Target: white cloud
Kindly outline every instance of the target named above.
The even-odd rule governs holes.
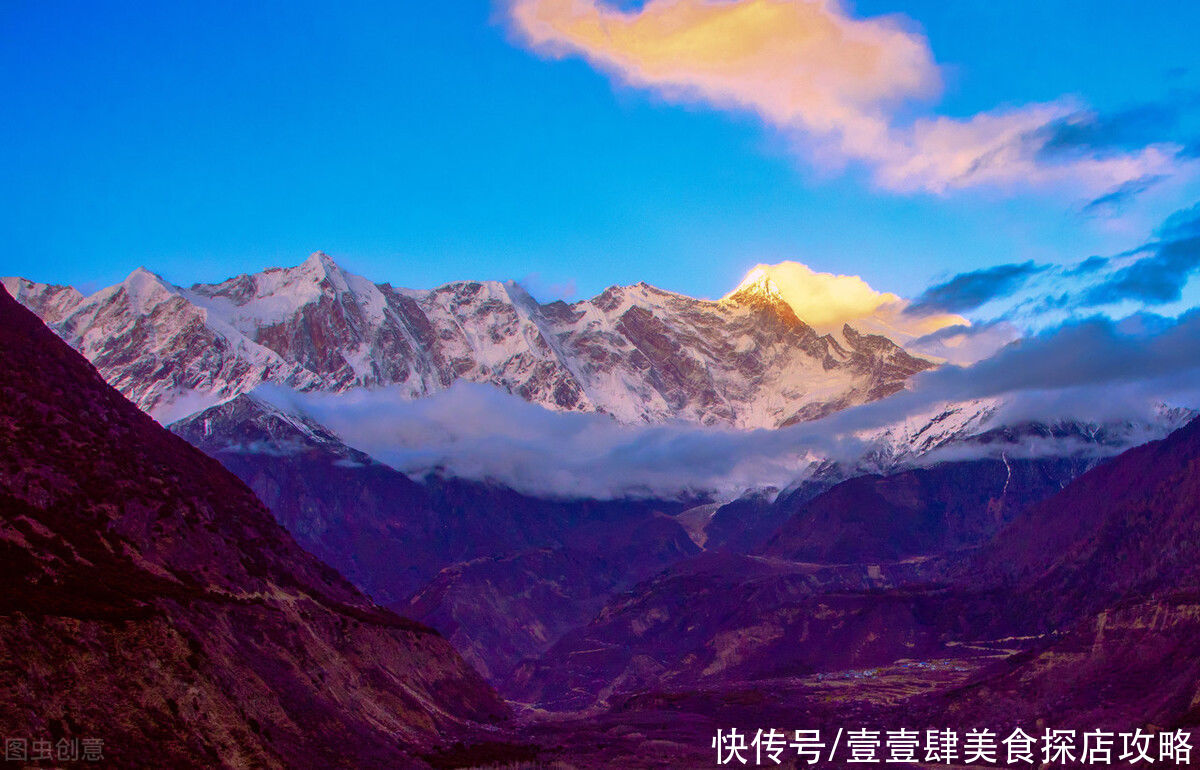
[[[625,85],[648,90],[670,101],[750,112],[796,139],[798,146],[815,165],[837,167],[851,161],[869,167],[877,184],[891,190],[941,193],[966,187],[1059,187],[1091,197],[1136,180],[1168,175],[1179,169],[1178,147],[1164,142],[1133,150],[1051,157],[1045,151],[1050,135],[1043,128],[1081,113],[1081,107],[1070,99],[990,111],[963,118],[936,116],[907,121],[900,116],[941,94],[942,77],[927,39],[900,15],[854,18],[837,0],[648,0],[637,10],[624,10],[597,0],[507,0],[511,25],[526,46],[550,58],[578,55]]]
[[[284,410],[316,420],[356,448],[404,472],[419,476],[439,468],[468,479],[493,479],[525,493],[566,497],[671,496],[688,491],[733,495],[753,486],[788,484],[811,462],[812,440],[799,440],[795,431],[744,431],[679,424],[655,426],[625,426],[604,415],[552,412],[490,386],[458,382],[442,393],[414,400],[406,398],[399,389],[357,390],[341,394],[301,393],[274,386],[261,387],[253,394]],[[814,444],[831,453],[835,442],[820,439]]]
[[[929,334],[914,340],[905,346],[909,351],[954,365],[966,366],[988,358],[1006,345],[1020,338],[1020,331],[1012,324],[1005,322],[995,322],[977,326],[961,325],[948,325]]]

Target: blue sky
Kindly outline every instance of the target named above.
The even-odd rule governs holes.
[[[705,99],[679,100],[597,65],[598,53],[577,48],[550,53],[515,33],[505,5],[481,0],[441,3],[347,2],[265,2],[79,3],[0,0],[0,86],[7,106],[0,127],[0,228],[7,235],[0,273],[93,287],[115,282],[140,264],[183,284],[298,262],[318,248],[372,279],[421,288],[461,278],[527,278],[544,300],[561,291],[589,297],[607,285],[643,281],[696,296],[720,296],[756,263],[795,259],[820,270],[861,275],[877,288],[910,297],[954,273],[1027,260],[1064,263],[1138,247],[1167,215],[1200,199],[1195,175],[1180,174],[1100,216],[1083,209],[1101,190],[968,187],[941,192],[883,189],[860,164],[817,170],[790,129],[782,130],[753,109],[728,110]],[[1200,137],[1194,108],[1200,73],[1194,30],[1200,27],[1200,4],[1179,0],[1150,3],[870,0],[843,7],[851,18],[903,13],[906,28],[923,30],[942,77],[941,94],[918,108],[954,118],[1068,98],[1098,117],[1149,104],[1179,111],[1177,121],[1151,125],[1141,140],[1187,143]]]

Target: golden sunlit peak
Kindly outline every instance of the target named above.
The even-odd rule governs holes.
[[[770,297],[786,303],[798,317],[814,327],[839,326],[846,322],[872,315],[882,306],[902,301],[896,294],[877,292],[860,277],[817,272],[802,263],[787,261],[772,265],[757,264],[725,299],[748,294]]]
[[[914,317],[904,313],[910,302],[893,293],[877,291],[859,276],[816,272],[800,262],[786,261],[773,265],[760,264],[750,270],[740,284],[722,300],[741,301],[753,296],[787,304],[798,318],[821,332],[838,331],[847,322],[861,332],[883,334],[899,344],[903,344],[945,327],[957,325],[970,326],[969,321],[956,314],[941,314]]]

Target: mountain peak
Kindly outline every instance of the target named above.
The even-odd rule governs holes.
[[[318,250],[312,253],[302,264],[303,267],[318,268],[329,270],[336,269],[340,270],[340,267],[336,264],[335,260],[323,251]]]
[[[342,272],[342,267],[336,263],[332,257],[324,252],[313,252],[298,266],[307,271],[318,271],[327,273],[336,272]]]
[[[321,278],[329,278],[337,287],[338,283],[344,283],[344,272],[331,256],[321,251],[316,251],[309,256],[298,268],[301,272]]]
[[[142,294],[149,291],[166,290],[173,290],[175,287],[157,274],[142,266],[138,266],[119,285],[125,288],[127,292]]]
[[[15,299],[21,300],[21,299],[28,289],[34,286],[33,282],[17,276],[6,276],[0,279],[0,285]]]
[[[176,288],[167,282],[160,276],[144,267],[139,266],[135,269],[116,287],[124,292],[127,301],[131,307],[140,313],[144,313],[150,308],[172,295],[177,294]]]
[[[860,277],[817,272],[802,263],[785,261],[774,265],[760,264],[751,269],[739,285],[723,299],[736,302],[757,299],[783,303],[790,307],[797,317],[814,327],[840,329],[846,322],[873,315],[881,306],[901,301],[897,295],[876,291]]]
[[[623,422],[653,422],[676,419],[751,427],[774,426],[812,405],[884,392],[922,367],[909,363],[871,368],[824,360],[825,349],[798,325],[793,306],[811,311],[790,293],[785,268],[759,269],[741,288],[778,297],[767,308],[781,319],[775,322],[736,303],[694,299],[643,283],[610,288],[597,297],[572,304],[542,306],[517,283],[463,281],[428,290],[392,289],[345,270],[320,250],[298,263],[183,289],[166,283],[148,270],[138,269],[124,282],[87,298],[25,292],[23,301],[57,324],[70,304],[72,320],[63,337],[105,365],[104,375],[127,386],[127,395],[156,415],[177,417],[268,383],[333,392],[362,387],[393,386],[412,399],[442,391],[458,380],[494,385],[555,410],[604,412]],[[761,351],[729,367],[725,351]],[[850,319],[856,331],[871,333],[879,327]],[[146,315],[155,331],[147,344]]]

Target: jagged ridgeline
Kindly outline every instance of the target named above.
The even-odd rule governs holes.
[[[396,386],[405,396],[417,397],[439,392],[459,380],[491,384],[553,410],[607,413],[629,424],[675,420],[749,428],[778,426],[813,418],[895,393],[910,376],[934,365],[899,346],[913,336],[872,315],[844,324],[817,303],[780,289],[784,277],[755,273],[725,299],[708,302],[640,284],[610,288],[588,301],[539,303],[515,282],[456,282],[431,290],[409,290],[376,283],[345,271],[320,252],[300,265],[183,289],[140,267],[123,282],[85,297],[72,288],[4,278],[9,291],[93,362],[110,383],[165,424],[269,382],[304,390],[339,392],[356,387]]]

